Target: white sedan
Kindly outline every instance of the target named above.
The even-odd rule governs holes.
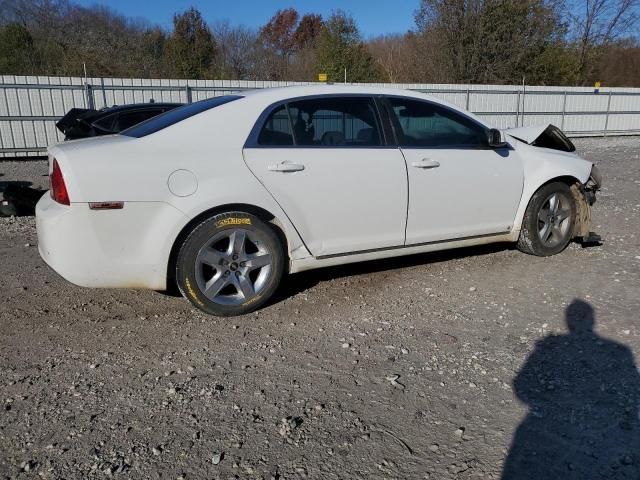
[[[495,242],[515,242],[523,252],[545,256],[561,252],[572,239],[589,236],[591,206],[601,182],[596,167],[574,153],[575,147],[557,127],[548,126],[498,131],[468,112],[424,94],[394,89],[325,85],[260,90],[219,97],[180,107],[112,136],[67,142],[49,148],[51,192],[36,205],[40,256],[68,281],[84,287],[124,287],[162,290],[175,283],[187,299],[206,312],[218,315],[245,314],[263,305],[275,291],[283,274],[327,266]]]

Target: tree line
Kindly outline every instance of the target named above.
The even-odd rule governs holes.
[[[597,80],[608,86],[640,86],[639,0],[419,0],[415,14],[415,26],[408,32],[364,39],[352,15],[338,9],[326,18],[314,13],[302,15],[294,8],[280,10],[261,28],[252,28],[223,21],[208,23],[196,8],[174,14],[172,29],[166,30],[142,20],[129,18],[103,6],[83,7],[68,0],[0,0],[0,74],[83,76],[85,68],[88,76],[157,78],[275,80],[312,81],[320,72],[327,73],[329,81],[344,81],[345,70],[349,82],[449,83],[508,84],[521,83],[547,85],[588,85]]]

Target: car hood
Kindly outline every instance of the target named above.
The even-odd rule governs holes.
[[[534,143],[537,138],[547,129],[549,125],[547,124],[545,125],[533,126],[508,129],[504,130],[505,133],[511,136],[528,144]]]
[[[537,126],[525,127],[504,130],[506,134],[514,138],[532,146],[570,153],[576,151],[575,147],[569,138],[557,127],[551,124]]]

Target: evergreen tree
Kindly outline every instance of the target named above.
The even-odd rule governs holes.
[[[25,26],[18,23],[10,23],[0,28],[0,74],[19,74],[23,75],[32,74],[35,66],[37,53],[34,45],[34,41],[30,32]]]
[[[198,10],[193,7],[181,14],[176,14],[173,19],[174,29],[165,44],[164,49],[166,67],[170,75],[180,78],[195,79],[201,79],[206,77],[214,63],[217,47],[212,33]]]
[[[491,84],[520,83],[524,75],[530,83],[556,83],[563,80],[553,74],[562,71],[557,62],[568,61],[560,48],[565,30],[557,4],[552,0],[422,0],[416,16],[416,23],[423,37],[436,53],[435,60],[438,69],[449,82]]]
[[[345,69],[347,70],[347,82],[375,82],[379,77],[373,59],[362,39],[358,29],[352,17],[348,16],[345,12],[338,10],[331,15],[322,26],[317,41],[317,58],[319,72],[326,73],[328,77],[328,81],[335,82],[343,81]]]

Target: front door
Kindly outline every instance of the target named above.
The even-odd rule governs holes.
[[[508,148],[494,149],[487,147],[487,129],[468,116],[447,107],[426,101],[392,96],[388,100],[390,113],[407,166],[409,182],[409,203],[406,236],[406,245],[495,234],[508,232],[513,226],[523,187],[523,166],[516,152]]]
[[[317,257],[329,256],[403,245],[406,224],[407,192],[407,178],[404,157],[396,146],[386,147],[374,99],[366,96],[321,96],[293,101],[275,107],[267,117],[256,139],[245,146],[244,157],[247,165],[280,205],[297,229],[310,252]]]

